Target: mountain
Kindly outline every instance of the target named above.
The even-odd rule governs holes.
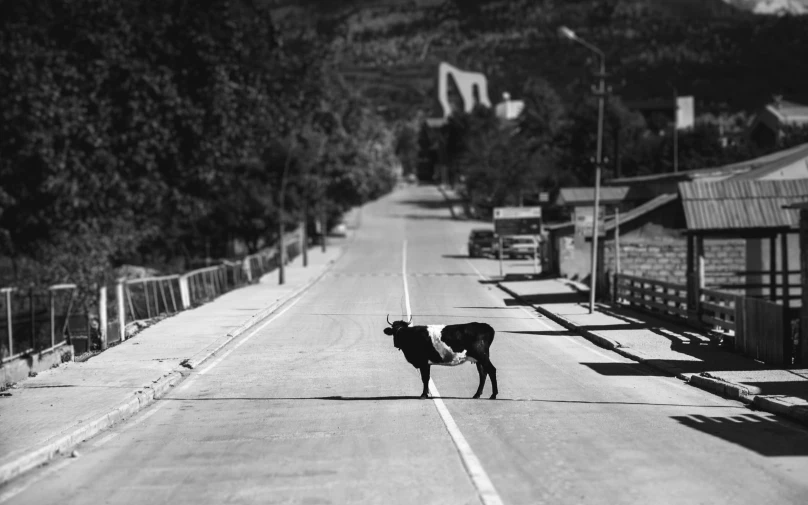
[[[532,78],[545,79],[568,103],[589,95],[595,56],[579,45],[559,38],[556,29],[563,24],[605,52],[612,93],[628,100],[667,99],[675,85],[680,95],[695,95],[697,113],[752,110],[771,100],[776,93],[796,102],[808,102],[808,57],[808,16],[760,16],[753,13],[764,8],[760,0],[743,7],[720,0],[346,0],[338,2],[327,0],[275,0],[274,5],[321,25],[330,23],[335,63],[352,86],[373,101],[391,117],[413,117],[419,111],[430,118],[439,113],[435,97],[438,64],[443,60],[463,70],[485,73],[489,81],[489,98],[496,103],[506,90],[517,100],[525,83]]]
[[[808,0],[723,0],[728,4],[732,5],[740,9],[752,12],[756,14],[773,15],[803,15],[808,14]]]

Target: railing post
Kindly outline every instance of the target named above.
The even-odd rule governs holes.
[[[49,304],[50,320],[51,348],[55,347],[55,304],[54,293],[53,289],[49,289]]]
[[[242,267],[248,283],[252,283],[252,267],[250,259],[250,256],[246,256],[248,257],[245,257],[242,263]]]
[[[119,335],[121,343],[124,341],[126,336],[125,329],[125,313],[124,290],[124,285],[122,281],[119,281],[116,285],[116,300],[118,315]]]
[[[36,349],[37,345],[36,338],[36,328],[34,296],[34,291],[32,286],[29,290],[29,302],[30,324],[31,335],[30,339],[31,343],[31,349]]]
[[[181,301],[184,310],[189,309],[191,304],[190,302],[189,283],[187,275],[181,275],[179,278],[180,293]]]
[[[784,333],[783,337],[784,359],[784,366],[788,367],[792,367],[793,343],[790,314],[789,270],[788,237],[788,233],[781,233],[781,248],[782,288],[782,299],[783,319]]]
[[[101,340],[101,349],[104,350],[107,348],[107,327],[108,323],[107,302],[107,286],[101,286],[99,290],[99,329]]]
[[[12,288],[5,288],[4,290],[6,299],[7,319],[8,341],[9,356],[14,356],[13,347],[13,328],[12,315],[13,313],[11,303],[11,296]]]

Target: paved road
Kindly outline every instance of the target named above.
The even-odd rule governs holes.
[[[322,281],[194,373],[173,392],[126,423],[79,446],[79,457],[58,460],[15,483],[26,488],[8,503],[151,503],[230,503],[539,504],[705,503],[714,504],[805,503],[808,495],[808,430],[653,373],[649,369],[602,349],[527,311],[483,279],[499,271],[495,260],[465,258],[465,238],[473,224],[451,221],[435,188],[413,186],[365,208],[361,227],[342,259]],[[433,368],[433,381],[441,399],[421,401],[419,376],[383,333],[386,313],[398,319],[410,311],[417,325],[482,320],[497,329],[491,359],[498,369],[499,401],[471,400],[477,380],[475,367]],[[509,262],[506,271],[531,268],[529,262]]]

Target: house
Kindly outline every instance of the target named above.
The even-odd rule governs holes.
[[[749,127],[747,135],[751,141],[761,147],[770,147],[776,145],[782,135],[784,127],[808,125],[808,106],[783,100],[782,97],[776,96],[773,102],[765,106],[756,114]]]

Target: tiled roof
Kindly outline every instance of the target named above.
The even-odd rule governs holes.
[[[760,181],[724,181],[713,183],[679,183],[679,190],[684,210],[688,230],[735,230],[771,228],[796,227],[799,220],[797,211],[783,207],[804,200],[808,192],[808,179],[796,179],[794,180]]]
[[[663,194],[637,207],[619,215],[619,222],[621,226],[650,212],[678,199],[678,194],[674,193],[669,194]],[[605,231],[613,230],[616,226],[616,222],[613,218],[605,222],[604,227]]]

